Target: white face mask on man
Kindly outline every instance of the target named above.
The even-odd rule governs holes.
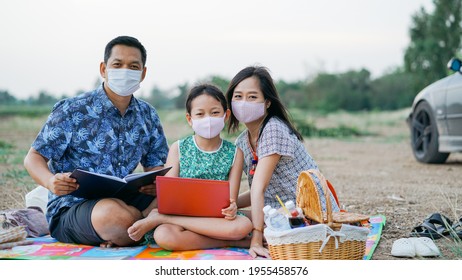
[[[222,117],[205,117],[198,119],[193,119],[191,118],[192,123],[192,127],[196,134],[204,138],[209,139],[213,138],[220,134],[224,127],[224,122],[226,115],[226,114]]]
[[[140,88],[140,84],[141,80],[142,72],[141,70],[121,69],[115,69],[110,68],[107,69],[108,83],[108,87],[115,93],[120,96],[128,96],[132,94]]]

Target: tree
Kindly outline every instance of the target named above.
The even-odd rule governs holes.
[[[210,77],[210,82],[218,87],[219,87],[225,94],[227,90],[230,83],[229,79],[224,78],[224,77],[214,75]]]
[[[8,91],[0,90],[0,104],[4,105],[8,105],[12,104],[17,103],[17,99],[14,96],[10,95]]]
[[[306,93],[306,82],[303,81],[287,82],[283,80],[280,80],[275,83],[278,92],[284,104],[285,104],[289,107],[297,107],[301,108],[307,106]]]
[[[434,0],[435,9],[432,14],[427,13],[423,7],[412,17],[412,24],[410,30],[410,44],[406,50],[404,58],[405,67],[405,71],[412,75],[413,92],[418,92],[429,84],[447,75],[446,63],[455,55],[461,44],[462,22],[462,4],[460,0]]]
[[[40,91],[38,96],[37,98],[31,97],[29,99],[29,104],[34,105],[51,105],[55,104],[58,100],[58,99],[45,91]]]
[[[341,109],[351,111],[367,110],[370,109],[370,102],[369,98],[370,94],[370,72],[364,68],[358,71],[351,70],[340,74],[334,74],[320,73],[306,88],[306,98],[304,99],[308,101],[307,107],[314,109],[317,109],[322,111],[329,112]]]
[[[189,85],[186,81],[185,83],[177,86],[177,87],[179,91],[179,95],[174,98],[174,100],[175,108],[180,109],[184,109],[185,107],[188,91],[190,86]]]
[[[411,106],[415,93],[412,88],[411,79],[410,74],[405,72],[400,67],[391,72],[384,74],[371,82],[371,94],[370,99],[371,109],[386,110],[393,110]]]
[[[169,98],[168,98],[166,93],[156,86],[155,85],[151,91],[150,96],[145,100],[147,101],[151,104],[157,109],[165,109],[171,107],[173,107]]]

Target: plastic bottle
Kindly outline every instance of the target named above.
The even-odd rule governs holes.
[[[267,226],[268,226],[273,230],[277,231],[281,231],[291,229],[287,217],[283,214],[274,208],[269,211],[268,221]]]
[[[306,226],[306,222],[303,213],[302,209],[298,207],[296,207],[293,201],[290,200],[285,203],[285,207],[286,207],[290,214],[289,218],[288,219],[290,227],[293,228],[302,227]]]
[[[267,205],[263,208],[264,216],[264,220],[266,221],[269,215],[269,211],[272,209],[271,205]]]
[[[291,217],[299,217],[303,218],[303,216],[304,216],[302,211],[301,208],[296,207],[293,201],[290,200],[285,203],[285,206],[289,212]]]

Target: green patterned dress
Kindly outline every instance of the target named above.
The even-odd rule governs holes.
[[[230,171],[234,161],[237,147],[233,143],[223,140],[219,149],[215,151],[204,151],[199,148],[195,142],[194,136],[189,136],[178,141],[180,170],[178,177],[219,180],[228,180]],[[155,244],[155,241],[153,237],[154,229],[145,234],[142,245]],[[238,215],[242,215],[238,211]]]
[[[178,144],[179,150],[179,156],[180,168],[179,177],[219,180],[228,180],[230,170],[234,162],[236,147],[233,143],[223,140],[219,149],[215,151],[204,151],[199,148],[195,142],[194,136],[190,136],[183,139],[179,140]]]

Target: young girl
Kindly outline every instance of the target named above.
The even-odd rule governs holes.
[[[236,138],[236,145],[244,152],[244,172],[247,174],[250,190],[240,195],[237,204],[239,208],[251,206],[251,214],[253,229],[249,252],[254,258],[258,255],[269,257],[268,250],[263,247],[263,237],[264,215],[262,211],[263,207],[268,204],[275,208],[280,208],[276,195],[280,197],[284,202],[288,200],[296,201],[296,188],[298,176],[302,170],[317,169],[316,163],[306,150],[303,144],[301,135],[290,122],[286,108],[282,104],[272,79],[267,69],[263,67],[247,67],[239,72],[232,80],[226,94],[227,100],[232,112],[229,122],[229,131],[237,131],[240,122],[244,123],[246,129]],[[331,196],[333,210],[338,212],[338,207]],[[325,208],[325,198],[321,198],[322,203]]]
[[[230,112],[227,108],[225,96],[217,87],[207,84],[202,84],[192,88],[186,102],[186,120],[194,130],[195,134],[175,142],[170,149],[166,164],[173,167],[166,176],[222,180],[230,180],[230,206],[222,211],[224,218],[191,217],[184,216],[164,215],[154,210],[145,218],[134,223],[128,230],[129,236],[136,241],[141,239],[145,233],[154,228],[154,239],[160,247],[170,250],[188,250],[230,246],[244,246],[249,241],[242,240],[248,235],[252,228],[252,224],[248,218],[242,215],[237,215],[237,207],[236,203],[239,191],[243,162],[243,152],[233,144],[220,138],[220,133],[224,127],[225,120],[229,117]]]

